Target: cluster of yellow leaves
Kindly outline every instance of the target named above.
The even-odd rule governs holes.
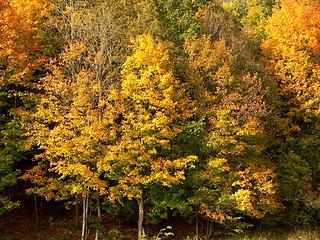
[[[242,171],[237,171],[236,174],[239,179],[233,182],[232,186],[237,190],[231,195],[231,199],[235,201],[237,209],[243,211],[247,212],[248,214],[258,218],[264,217],[267,212],[274,212],[278,206],[278,204],[273,196],[276,194],[276,185],[273,180],[275,175],[271,169],[268,169],[262,166],[255,167],[249,167]]]
[[[86,193],[89,189],[98,192],[102,195],[106,194],[107,183],[99,178],[100,176],[96,173],[96,169],[94,167],[91,169],[89,164],[83,164],[76,161],[72,162],[68,161],[68,158],[64,158],[67,160],[61,160],[52,164],[50,171],[54,171],[60,175],[59,180],[63,180],[71,176],[77,180],[72,183],[72,187],[70,190],[70,194],[76,194],[80,195]],[[92,166],[92,161],[91,164]]]
[[[27,193],[30,194],[32,193],[45,197],[46,200],[51,200],[53,199],[58,200],[68,195],[68,190],[67,192],[68,184],[67,182],[58,181],[60,180],[56,177],[49,177],[47,176],[48,170],[48,163],[43,162],[29,170],[22,176],[20,178],[24,180],[31,180],[31,182],[35,184],[37,187],[31,188],[26,190]]]
[[[179,123],[192,116],[193,109],[183,89],[173,75],[172,68],[167,51],[161,43],[156,43],[152,36],[148,35],[142,35],[133,41],[133,55],[129,57],[123,66],[122,74],[123,78],[122,82],[121,95],[123,103],[123,121],[120,128],[122,135],[116,147],[110,147],[103,164],[101,164],[101,168],[109,171],[108,176],[116,179],[121,183],[110,192],[119,191],[111,194],[116,195],[121,192],[122,196],[132,197],[136,194],[135,199],[142,195],[143,187],[158,183],[168,187],[179,182],[184,179],[184,169],[190,167],[197,157],[191,157],[175,159],[167,158],[161,155],[162,150],[169,151],[172,139],[176,137],[181,131]]]
[[[274,213],[280,206],[275,197],[277,189],[277,185],[274,181],[275,175],[272,169],[267,168],[262,165],[257,167],[248,167],[243,170],[240,170],[240,166],[237,171],[230,168],[232,164],[228,163],[226,159],[211,159],[207,168],[199,172],[199,179],[202,181],[198,187],[196,194],[189,199],[190,203],[198,206],[199,212],[205,216],[221,222],[233,220],[232,219],[234,212],[241,212],[245,214],[256,218],[260,218],[264,217],[266,213]]]
[[[184,120],[192,115],[192,106],[188,106],[189,101],[183,96],[183,91],[179,85],[178,81],[174,78],[169,59],[169,55],[162,44],[157,44],[150,35],[141,35],[133,44],[134,54],[128,58],[123,67],[122,75],[125,77],[122,83],[122,93],[125,104],[125,116],[124,131],[133,137],[138,138],[145,144],[152,146],[158,144],[162,146],[167,145],[168,141],[178,134],[181,130],[175,126],[174,122]]]
[[[280,7],[275,10],[266,27],[267,39],[262,43],[261,47],[265,56],[265,61],[267,68],[273,75],[278,82],[280,91],[280,95],[288,99],[288,103],[291,107],[289,114],[296,114],[300,107],[302,111],[318,113],[319,107],[319,94],[320,89],[319,80],[319,63],[318,56],[320,49],[319,37],[320,33],[320,6],[319,2],[312,0],[301,1],[295,0],[283,0]]]
[[[105,181],[101,180],[100,172],[98,170],[98,164],[103,160],[108,144],[115,139],[117,128],[114,122],[119,114],[117,103],[112,104],[112,100],[109,96],[114,97],[111,90],[109,91],[108,86],[102,85],[103,81],[94,74],[90,69],[92,58],[88,49],[83,43],[75,42],[67,46],[60,56],[59,60],[52,61],[50,67],[52,72],[45,77],[41,79],[41,86],[45,93],[39,96],[39,103],[35,112],[31,117],[32,121],[27,126],[31,135],[30,141],[38,144],[39,148],[45,151],[36,158],[49,162],[48,170],[57,173],[60,181],[71,181],[68,186],[68,192],[72,194],[84,194],[90,189],[104,194],[107,184]],[[24,178],[28,178],[32,181],[38,181],[31,175],[26,174]],[[29,171],[36,172],[36,168]]]
[[[197,161],[197,157],[193,156],[189,156],[189,157],[172,160],[164,159],[159,158],[154,161],[151,162],[151,173],[148,180],[152,183],[160,183],[164,186],[170,187],[171,185],[179,183],[180,181],[185,179],[185,169],[189,168],[193,166],[193,163]]]
[[[42,24],[46,17],[47,19],[50,12],[53,8],[52,0],[26,0],[22,1],[18,0],[8,0],[9,4],[10,5],[14,7],[19,15],[24,15],[31,20],[33,20],[35,25],[37,25]]]
[[[210,36],[203,36],[203,38],[188,40],[185,45],[185,50],[189,57],[190,71],[189,75],[190,79],[190,89],[197,100],[198,114],[201,116],[212,116],[219,97],[217,93],[220,89],[222,87],[233,81],[233,78],[231,74],[234,59],[224,40],[214,43],[210,40]]]

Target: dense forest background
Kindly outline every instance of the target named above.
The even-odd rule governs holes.
[[[0,0],[0,215],[4,216],[18,210],[21,203],[34,199],[37,212],[37,200],[55,201],[74,211],[82,226],[81,240],[88,239],[89,229],[96,234],[96,239],[105,237],[100,218],[105,213],[135,221],[139,240],[150,234],[150,226],[178,217],[194,223],[196,239],[211,239],[216,233],[213,229],[230,233],[258,224],[294,226],[319,223],[320,143],[320,3],[315,0],[191,0]]]

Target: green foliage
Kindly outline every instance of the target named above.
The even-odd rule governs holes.
[[[171,216],[182,216],[186,218],[190,216],[192,212],[192,208],[188,202],[188,195],[191,194],[180,185],[174,185],[168,189],[163,188],[159,186],[153,186],[148,192],[148,196],[147,205],[149,210],[146,215],[146,219],[147,223],[153,224],[158,223],[163,219],[167,219]],[[170,209],[171,215],[168,215],[168,209]]]
[[[160,18],[162,21],[163,26],[165,30],[165,38],[172,41],[176,43],[182,43],[186,39],[191,38],[200,34],[201,32],[201,25],[197,16],[197,13],[206,5],[210,4],[213,1],[203,0],[199,0],[195,1],[185,0],[178,1],[172,0],[156,0],[160,14]]]
[[[108,240],[121,240],[125,239],[124,235],[122,234],[120,230],[114,228],[114,229],[109,230],[106,237],[103,239]]]
[[[11,202],[10,197],[5,195],[6,189],[17,184],[18,178],[21,174],[21,171],[16,168],[17,162],[25,160],[28,158],[29,153],[22,148],[21,145],[26,140],[22,135],[24,134],[24,130],[19,121],[12,120],[10,123],[4,124],[1,130],[0,135],[1,142],[0,149],[0,206],[0,215],[7,211],[12,209],[18,206],[20,202]]]
[[[266,35],[264,27],[266,23],[268,17],[272,16],[272,9],[279,5],[279,0],[249,0],[251,1],[243,0],[236,0],[232,1],[227,1],[223,2],[223,7],[229,11],[233,19],[242,29],[242,33],[247,37],[252,40],[252,43],[258,47],[261,43],[261,41],[265,39]]]
[[[173,236],[175,235],[171,232],[172,228],[171,226],[168,226],[160,230],[158,234],[156,235],[158,236],[155,236],[154,240],[160,240],[168,238],[171,236]]]
[[[223,2],[223,6],[230,11],[232,16],[238,24],[240,24],[244,27],[245,25],[249,25],[253,26],[254,25],[258,26],[259,24],[259,19],[268,17],[272,14],[272,10],[278,3],[279,5],[279,0],[251,0],[247,1],[243,0],[233,0],[231,1],[225,1]],[[258,12],[253,12],[255,7],[256,9],[257,7]]]
[[[188,236],[188,237],[183,240],[196,240],[196,237],[191,238],[191,237]]]

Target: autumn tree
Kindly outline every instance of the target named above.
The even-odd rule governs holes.
[[[154,13],[152,1],[142,0],[133,1],[128,5],[128,1],[93,1],[89,0],[79,1],[54,0],[54,5],[48,19],[48,25],[51,30],[48,34],[55,46],[53,54],[61,53],[51,65],[48,77],[42,79],[41,87],[45,94],[40,97],[40,103],[36,114],[31,116],[30,123],[34,121],[40,123],[50,130],[52,127],[60,124],[64,126],[73,121],[71,115],[55,123],[53,119],[40,119],[41,111],[47,111],[54,115],[70,110],[72,106],[65,106],[63,102],[75,102],[80,105],[87,101],[91,103],[95,112],[87,113],[95,115],[99,112],[106,111],[103,104],[110,85],[117,85],[120,66],[124,61],[127,54],[129,38],[144,31],[152,31],[157,28],[157,22]],[[64,188],[61,180],[57,179],[62,173],[55,168],[51,172],[58,173],[42,181],[36,180],[48,175],[48,168],[46,163],[52,163],[53,159],[38,157],[39,163],[37,167],[29,171],[25,177],[36,183],[40,183],[40,188],[34,188],[34,192],[46,196],[67,195],[74,190]],[[53,108],[46,108],[44,103],[51,94],[62,96],[56,100],[49,103],[55,104],[58,112],[54,112]],[[98,147],[105,143],[98,137],[89,136],[78,129],[77,137],[91,138],[99,143]],[[29,130],[34,137],[41,139],[39,135],[41,131],[35,125]],[[65,90],[71,88],[70,95],[55,88],[54,84],[62,86]],[[75,90],[86,87],[94,90],[88,90],[87,94],[93,94],[91,98],[87,95],[82,95],[86,90]],[[92,123],[87,119],[87,124],[103,124],[97,123],[95,118]],[[46,144],[44,139],[43,143],[39,144],[40,148],[45,148]],[[56,148],[59,144],[55,142],[49,147]],[[80,103],[75,100],[77,94],[79,99],[85,101]],[[14,4],[29,6],[18,1]],[[61,142],[67,140],[61,135]],[[58,190],[61,194],[52,194]],[[56,94],[50,92],[57,89]],[[46,151],[45,156],[51,156]],[[40,2],[34,0],[34,4]],[[45,138],[51,135],[41,136]],[[101,106],[96,105],[101,102]],[[66,155],[66,150],[62,155]],[[104,100],[100,99],[103,95]],[[90,144],[89,148],[94,146]],[[73,118],[77,119],[77,115]],[[74,178],[66,178],[69,180]]]
[[[276,124],[279,131],[274,131],[279,141],[273,148],[273,154],[277,163],[282,192],[282,200],[291,209],[287,216],[290,221],[298,223],[305,223],[309,221],[313,211],[319,207],[315,203],[318,196],[317,190],[319,182],[318,174],[319,170],[317,157],[319,153],[317,146],[319,133],[319,99],[318,95],[319,89],[319,26],[320,2],[309,0],[305,1],[283,0],[279,8],[275,9],[266,27],[267,38],[261,45],[264,55],[264,61],[266,68],[275,81],[278,89],[279,99],[277,104],[280,117]],[[304,178],[294,178],[299,175]]]
[[[5,191],[8,187],[17,183],[17,177],[21,174],[17,168],[17,163],[32,157],[32,153],[22,148],[25,138],[23,135],[25,131],[21,124],[21,113],[27,109],[32,108],[32,101],[29,97],[29,93],[35,91],[36,87],[35,83],[42,70],[42,65],[45,59],[42,51],[43,47],[43,35],[39,25],[44,22],[43,16],[34,16],[30,13],[36,9],[31,6],[25,12],[22,6],[15,1],[2,0],[0,3],[0,86],[0,119],[1,123],[0,130],[0,150],[1,154],[0,161],[0,197],[1,195],[0,213],[5,209],[9,209],[17,205],[10,201],[9,196],[5,196]],[[46,0],[41,2],[42,11],[47,11],[49,7]]]
[[[265,71],[258,63],[260,56],[258,53],[261,50],[257,50],[259,44],[253,42],[247,35],[243,28],[236,23],[232,17],[230,11],[225,9],[226,7],[218,3],[209,5],[201,10],[198,14],[199,20],[203,29],[203,33],[211,36],[212,41],[217,41],[224,40],[235,58],[234,66],[234,70],[240,75],[244,75],[248,73],[254,74],[258,74],[259,77],[265,79]]]
[[[65,147],[66,149],[53,157],[52,152],[44,152],[44,157],[37,155],[38,165],[27,173],[24,178],[32,181],[36,186],[30,191],[50,199],[65,199],[71,196],[77,197],[83,197],[84,215],[88,212],[89,196],[96,198],[97,204],[98,216],[101,217],[99,193],[96,188],[92,191],[93,187],[81,187],[82,176],[87,174],[87,179],[95,170],[94,165],[103,154],[103,150],[97,151],[105,142],[109,135],[108,131],[102,137],[103,128],[107,126],[105,113],[108,104],[104,104],[109,87],[116,83],[125,48],[122,40],[121,27],[117,24],[118,20],[113,12],[115,1],[70,1],[60,0],[54,2],[51,13],[47,16],[49,30],[47,36],[53,45],[50,54],[57,57],[48,67],[51,74],[41,80],[40,88],[44,95],[38,95],[39,103],[36,113],[31,115],[25,121],[30,133],[33,137],[31,143],[37,145],[38,148],[54,148]],[[83,161],[78,165],[78,169],[71,170],[74,159],[83,149],[90,149],[83,153],[80,159],[93,158],[93,153],[97,155],[93,163]],[[75,131],[73,135],[61,135],[59,139],[56,135],[56,141],[48,143],[50,136],[55,136],[49,132],[59,129],[67,129],[70,123],[70,131]],[[59,159],[69,158],[71,162],[65,162],[65,170],[48,165]],[[87,216],[84,216],[82,238],[87,239]],[[68,138],[73,140],[69,154],[65,142]],[[71,110],[70,114],[59,120],[54,117]],[[96,181],[96,185],[102,186],[99,182],[97,173],[96,178],[92,177],[92,181]],[[17,1],[17,5],[29,6],[29,2],[25,3]],[[43,111],[47,111],[48,117],[44,119]],[[81,174],[79,176],[67,177],[77,173]],[[48,130],[49,135],[40,134]],[[42,14],[38,10],[32,14]],[[87,173],[86,168],[94,168]],[[66,174],[64,178],[59,179],[62,174]],[[99,154],[89,148],[94,148]],[[47,100],[50,104],[46,108]],[[33,1],[37,4],[41,1]],[[98,131],[100,135],[95,137]],[[72,153],[72,147],[76,152]],[[109,109],[111,115],[113,110]],[[58,99],[53,99],[54,95]]]
[[[319,22],[318,17],[320,9],[317,1],[283,1],[281,7],[275,10],[273,15],[269,20],[266,29],[268,36],[267,40],[262,44],[262,48],[266,57],[267,68],[273,75],[279,87],[282,99],[287,99],[286,104],[289,106],[288,113],[292,112],[294,114],[298,113],[300,108],[302,108],[300,111],[317,113],[318,109],[318,102],[317,95],[318,83],[317,79],[318,73],[318,60],[317,55],[319,52]]]
[[[242,29],[245,35],[251,39],[254,44],[258,47],[263,39],[265,38],[265,34],[264,27],[268,17],[272,15],[272,9],[279,4],[279,0],[251,0],[247,1],[243,0],[235,0],[223,2],[223,7],[229,11],[231,15],[234,20]]]
[[[144,205],[147,200],[150,187],[155,185],[167,188],[180,183],[185,177],[184,172],[196,158],[191,156],[178,157],[171,154],[171,142],[182,130],[180,124],[192,115],[192,106],[188,106],[189,101],[179,83],[173,76],[169,55],[162,44],[156,42],[151,35],[140,35],[133,43],[133,55],[128,58],[123,67],[122,74],[121,96],[123,103],[121,130],[121,137],[113,148],[111,147],[101,166],[107,177],[117,181],[116,185],[109,189],[114,199],[120,199],[124,197],[137,200],[139,209],[138,230],[138,240],[145,234],[143,226],[144,214]]]
[[[155,7],[152,1],[148,0],[119,1],[111,0],[107,1],[101,0],[97,1],[89,0],[78,1],[60,0],[55,2],[55,7],[51,19],[51,27],[56,31],[57,35],[60,40],[62,45],[67,43],[76,39],[86,44],[94,54],[100,55],[100,65],[96,65],[108,79],[112,78],[114,82],[118,77],[119,69],[125,60],[129,51],[128,46],[130,43],[130,39],[139,34],[148,33],[161,32],[157,18],[157,14],[155,11]]]
[[[237,75],[235,69],[235,58],[224,40],[213,42],[208,35],[201,38],[196,38],[187,42],[185,48],[189,58],[190,72],[190,89],[196,101],[198,119],[203,122],[203,131],[205,135],[203,142],[202,153],[199,157],[199,164],[191,177],[194,191],[189,200],[200,216],[215,222],[226,224],[235,221],[241,216],[246,215],[257,218],[262,218],[268,212],[273,212],[277,206],[275,197],[276,189],[273,170],[269,159],[263,153],[268,142],[265,134],[263,117],[267,116],[269,111],[264,101],[267,93],[260,79],[249,74],[241,76]],[[240,227],[239,222],[235,227]]]
[[[54,1],[50,0],[43,1],[41,0],[28,0],[24,1],[14,0],[9,0],[9,4],[16,9],[17,13],[23,15],[30,20],[33,20],[34,24],[39,27],[40,26],[46,24],[46,20],[51,11],[53,6],[52,3]]]
[[[111,91],[97,75],[95,71],[90,71],[90,67],[95,64],[94,57],[83,43],[76,42],[66,47],[65,51],[61,53],[60,58],[50,66],[51,73],[41,80],[41,85],[44,93],[39,96],[39,102],[35,112],[30,117],[29,131],[31,135],[31,144],[36,144],[44,152],[36,156],[39,162],[37,166],[30,170],[24,175],[24,179],[28,179],[37,185],[30,191],[51,199],[67,199],[71,196],[83,196],[83,226],[82,239],[87,239],[87,233],[88,203],[90,195],[106,195],[108,184],[107,179],[103,178],[98,170],[98,164],[104,157],[107,146],[115,139],[116,131],[114,121],[118,115],[116,107],[107,96]],[[70,70],[77,63],[82,68],[76,72]]]

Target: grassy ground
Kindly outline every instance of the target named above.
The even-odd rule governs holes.
[[[282,229],[274,230],[252,231],[243,233],[238,236],[231,237],[227,238],[223,238],[223,240],[320,240],[320,229],[318,228],[305,227],[304,229],[286,230],[280,230]]]

